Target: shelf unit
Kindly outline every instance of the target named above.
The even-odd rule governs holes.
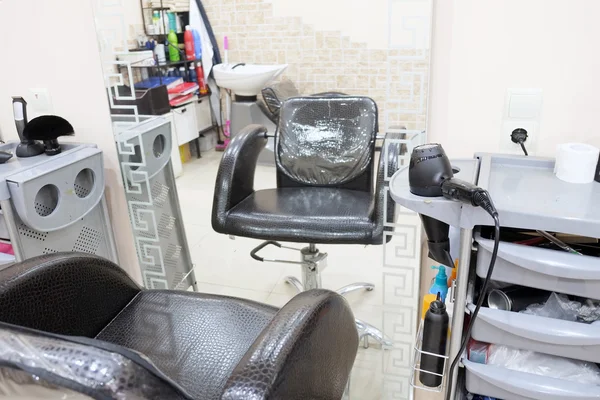
[[[200,137],[209,131],[218,130],[217,119],[210,104],[210,88],[206,94],[197,93],[192,97],[181,104],[171,105],[171,111],[161,115],[171,122],[174,142],[176,150],[180,145],[194,141],[198,157],[200,157]],[[160,63],[153,51],[148,57],[141,56],[132,58],[136,60],[126,64],[116,64],[120,74],[132,73],[131,79],[135,85],[146,79],[157,78],[157,85],[166,85],[164,78],[168,77],[168,69],[175,68],[180,73],[179,68],[184,66],[186,75],[182,78],[187,82],[190,64],[202,64],[202,59],[186,60],[185,51],[180,48],[180,61]],[[165,44],[169,30],[169,20],[166,12],[173,12],[180,18],[182,31],[177,34],[179,44],[184,42],[183,34],[185,26],[189,24],[189,9],[174,10],[166,5],[172,2],[160,0],[140,0],[145,33],[150,39],[154,39],[158,43]],[[148,32],[148,26],[153,24],[152,16],[155,11],[162,12],[162,33]],[[128,50],[130,55],[134,52],[149,51],[148,48]],[[168,45],[165,45],[165,56],[168,61]],[[148,5],[160,3],[160,7],[153,7]],[[176,164],[175,168],[178,173],[181,167]]]
[[[156,38],[160,41],[164,41],[169,32],[169,21],[167,16],[167,12],[174,12],[181,20],[181,32],[177,33],[179,43],[183,43],[183,35],[185,28],[185,26],[189,24],[189,10],[173,10],[169,7],[165,6],[165,2],[160,1],[161,7],[149,7],[144,5],[152,2],[149,0],[140,0],[140,5],[142,12],[142,17],[144,25],[144,31],[147,36]],[[148,27],[153,24],[153,13],[157,11],[163,14],[161,31],[157,32],[149,32]]]
[[[600,184],[593,182],[589,184],[577,185],[561,181],[553,175],[554,160],[530,157],[492,154],[478,154],[474,160],[453,160],[452,165],[460,170],[456,177],[472,182],[489,191],[499,213],[501,227],[528,230],[544,230],[596,238],[600,238],[600,210],[597,206],[597,200],[600,196]],[[440,198],[423,198],[409,193],[408,168],[395,174],[390,183],[391,196],[397,203],[421,214],[430,216],[461,229],[459,266],[454,295],[454,309],[450,340],[449,360],[453,360],[458,353],[463,336],[463,323],[466,315],[474,309],[476,279],[485,277],[490,259],[493,242],[479,234],[480,227],[493,225],[492,220],[481,209]],[[473,328],[471,337],[479,341],[535,351],[542,353],[600,363],[600,330],[586,324],[491,309],[482,307]],[[491,279],[495,281],[596,299],[600,299],[600,261],[598,257],[577,255],[555,250],[530,247],[513,243],[501,242],[495,267]],[[600,387],[511,370],[498,366],[472,363],[462,354],[462,364],[446,381],[453,400],[463,400],[464,388],[475,394],[510,400],[589,399],[600,399]]]
[[[154,55],[153,57],[139,60],[131,63],[130,66],[134,75],[133,78],[134,84],[149,78],[156,77],[160,79],[160,83],[163,84],[163,78],[167,76],[167,72],[169,68],[179,69],[182,65],[185,67],[187,73],[189,69],[189,64],[194,63],[202,63],[202,59],[188,60],[183,60],[175,62],[168,62],[160,64]],[[118,67],[120,74],[127,70],[127,66],[120,64],[116,66]],[[143,65],[151,59],[154,65]],[[200,98],[211,94],[210,92],[206,94],[199,94]],[[135,49],[129,51],[132,52],[145,50],[147,49]]]

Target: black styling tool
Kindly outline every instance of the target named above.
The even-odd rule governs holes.
[[[16,128],[21,142],[17,147],[15,152],[17,157],[24,158],[36,156],[44,153],[44,148],[42,144],[33,140],[27,140],[24,136],[25,127],[27,126],[27,113],[26,109],[27,103],[23,97],[13,97],[13,109]]]
[[[57,137],[74,135],[74,128],[68,121],[61,117],[52,115],[45,115],[32,119],[26,126],[24,132],[24,137],[30,140],[41,140],[44,144],[44,152],[49,156],[58,155],[61,151],[61,147],[57,139]]]

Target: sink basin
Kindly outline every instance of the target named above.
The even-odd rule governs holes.
[[[249,64],[237,66],[235,69],[231,69],[236,64],[218,64],[213,67],[214,76],[218,86],[231,90],[234,94],[242,96],[257,96],[264,87],[272,80],[284,72],[288,65],[287,64],[273,65],[267,65]]]

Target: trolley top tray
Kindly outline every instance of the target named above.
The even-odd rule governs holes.
[[[507,227],[535,229],[560,232],[593,237],[600,237],[600,183],[576,184],[565,182],[557,178],[553,173],[555,161],[551,159],[509,155],[487,154],[478,154],[480,161],[480,171],[478,185],[488,190],[499,212],[501,225]],[[483,224],[484,220],[488,220],[481,210],[473,210],[473,221],[477,225]]]
[[[392,177],[390,181],[390,192],[391,196],[395,202],[420,214],[428,215],[453,226],[460,227],[461,225],[462,204],[458,202],[450,201],[442,197],[436,197],[430,198],[418,196],[411,193],[409,188],[408,171],[408,167],[396,172]],[[476,184],[479,170],[479,161],[476,159],[459,159],[450,161],[455,171],[455,176],[466,181]]]
[[[507,227],[546,230],[600,238],[600,184],[596,182],[588,184],[573,184],[561,181],[553,174],[554,160],[550,159],[511,155],[489,154],[476,154],[479,161],[478,174],[460,176],[466,172],[464,167],[465,160],[452,161],[452,164],[461,167],[461,172],[456,177],[466,180],[465,176],[479,176],[474,182],[488,190],[499,213],[501,226]],[[412,195],[408,188],[408,170],[397,171],[390,183],[391,196],[396,202],[419,213],[431,216],[457,227],[471,228],[477,225],[492,225],[493,221],[482,209],[465,205],[441,198],[425,198]]]

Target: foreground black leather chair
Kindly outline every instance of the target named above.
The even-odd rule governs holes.
[[[258,125],[250,125],[234,137],[223,156],[217,177],[213,204],[212,225],[215,231],[230,235],[266,240],[250,254],[257,261],[270,261],[301,264],[302,281],[293,276],[285,279],[299,291],[321,288],[321,276],[319,270],[324,268],[327,254],[318,251],[316,244],[340,244],[381,245],[384,240],[384,231],[390,230],[395,214],[395,205],[385,188],[385,173],[389,178],[398,168],[401,133],[388,133],[385,137],[376,174],[376,142],[378,130],[378,112],[375,102],[367,97],[325,95],[289,98],[281,104],[278,132],[275,139],[275,155],[277,179],[277,188],[254,191],[254,175],[258,156],[267,143],[266,128]],[[283,247],[277,241],[308,243],[308,247],[301,249],[301,261],[264,259],[257,253],[268,244]],[[358,320],[359,333],[368,347],[368,336],[387,347],[392,345],[377,328]],[[344,294],[358,290],[374,290],[372,283],[354,283],[339,289],[337,293]]]
[[[190,292],[142,289],[116,265],[99,257],[74,253],[60,253],[31,259],[0,271],[0,376],[8,369],[20,372],[20,380],[28,376],[32,382],[75,391],[95,399],[131,398],[160,399],[341,399],[356,353],[358,341],[352,313],[344,298],[332,292],[323,290],[308,291],[294,298],[281,309],[243,299]]]

